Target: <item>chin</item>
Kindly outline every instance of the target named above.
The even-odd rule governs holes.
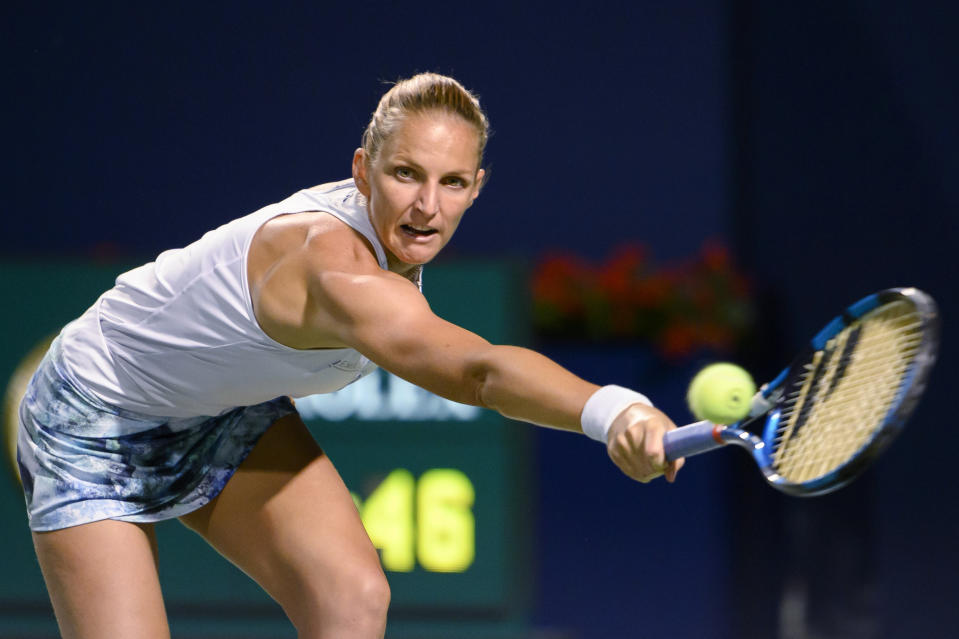
[[[423,255],[407,256],[401,260],[406,264],[412,266],[418,266],[427,264],[435,258],[438,252],[434,252],[428,255]]]
[[[432,261],[438,254],[442,247],[434,249],[433,248],[420,247],[416,250],[406,251],[394,251],[393,255],[400,261],[411,266],[422,265]]]
[[[394,252],[387,248],[387,252],[392,258],[397,263],[411,268],[424,265],[436,257],[439,251],[423,252],[419,251],[415,252]]]

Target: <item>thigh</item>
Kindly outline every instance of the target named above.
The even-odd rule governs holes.
[[[388,591],[377,553],[365,531],[351,496],[333,465],[317,444],[297,414],[291,414],[277,421],[263,436],[217,498],[202,508],[180,518],[181,522],[200,534],[222,554],[259,583],[284,609],[304,635],[314,636],[303,629],[327,625],[345,610],[355,605],[356,597],[378,599],[388,598]]]
[[[157,550],[153,525],[104,520],[50,532],[34,532],[33,538],[37,556],[64,639],[111,637],[169,638],[169,632],[156,568]]]

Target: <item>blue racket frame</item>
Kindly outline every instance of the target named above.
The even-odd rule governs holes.
[[[889,444],[902,429],[925,389],[938,350],[939,338],[939,317],[935,302],[929,295],[915,288],[891,288],[868,296],[849,306],[812,338],[803,352],[773,380],[763,386],[754,397],[749,417],[727,426],[701,421],[668,432],[664,438],[666,459],[671,460],[703,453],[730,444],[740,446],[749,452],[767,480],[774,488],[795,496],[817,496],[837,490],[855,479]],[[774,471],[772,458],[773,444],[778,427],[785,395],[784,391],[802,371],[803,364],[810,361],[815,352],[823,349],[829,340],[855,321],[879,307],[902,300],[908,301],[916,308],[920,321],[921,340],[917,354],[883,423],[866,443],[844,464],[826,475],[801,483],[791,482]]]

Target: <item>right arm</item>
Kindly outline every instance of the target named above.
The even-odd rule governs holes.
[[[434,393],[452,400],[493,409],[508,417],[550,427],[579,431],[582,408],[588,398],[598,387],[581,379],[542,355],[526,348],[490,344],[486,339],[434,315],[420,291],[400,278],[388,276],[368,277],[342,273],[324,273],[313,285],[318,307],[335,316],[320,323],[331,328],[342,342],[358,350],[382,367]]]
[[[320,325],[332,327],[342,341],[363,353],[379,365],[409,381],[448,399],[493,409],[509,418],[582,433],[581,419],[585,403],[600,387],[581,379],[539,353],[521,347],[494,345],[469,331],[435,316],[418,290],[402,278],[357,276],[348,273],[326,272],[316,279],[312,296],[330,317]],[[664,473],[672,482],[683,462],[665,463],[662,436],[676,426],[662,412],[643,404],[633,404],[621,412],[612,423],[606,444],[610,457],[627,475],[644,482]]]
[[[350,254],[343,258],[342,243],[330,243],[327,233],[306,240],[300,250],[281,252],[258,289],[257,317],[275,339],[297,348],[352,347],[386,370],[449,400],[491,408],[510,418],[580,433],[584,404],[599,387],[580,378],[544,356],[526,348],[490,344],[487,340],[434,314],[420,291],[403,277],[383,270],[361,249],[358,262]],[[608,449],[613,460],[631,477],[645,481],[665,472],[670,479],[680,464],[667,465],[663,460],[662,434],[674,425],[657,409],[635,404],[618,417],[609,432]]]

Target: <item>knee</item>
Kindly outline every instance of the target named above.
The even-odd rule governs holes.
[[[310,590],[313,595],[305,607],[300,607],[298,611],[288,610],[292,621],[302,636],[347,636],[347,629],[350,636],[365,637],[382,637],[385,631],[386,621],[391,595],[390,588],[383,572],[378,564],[373,567],[351,570],[344,574],[338,575],[328,582],[314,585]]]
[[[364,574],[355,576],[350,584],[345,590],[343,599],[339,602],[346,610],[350,610],[354,618],[364,619],[367,624],[375,626],[384,625],[391,598],[390,587],[382,570],[368,571]]]

